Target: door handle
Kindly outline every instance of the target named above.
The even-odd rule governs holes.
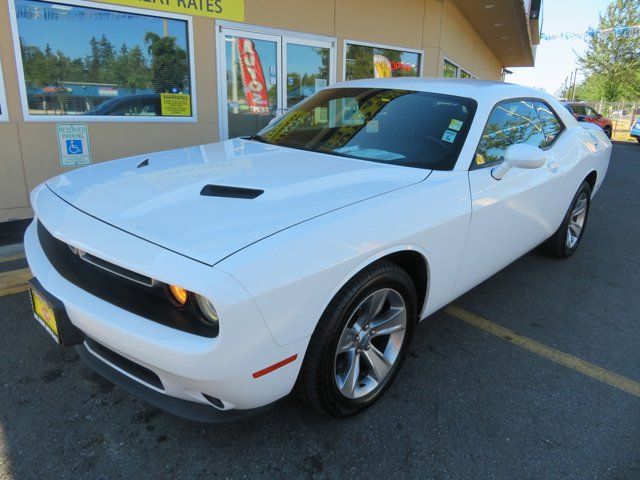
[[[557,173],[559,169],[559,165],[557,161],[553,160],[548,163],[548,167],[551,172],[555,174],[556,173]]]

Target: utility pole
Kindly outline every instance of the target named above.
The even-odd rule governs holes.
[[[574,72],[573,80],[572,97],[572,101],[575,101],[575,95],[576,85],[578,69],[577,67]]]

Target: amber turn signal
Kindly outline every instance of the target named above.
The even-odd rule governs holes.
[[[185,289],[175,285],[169,285],[169,289],[175,301],[181,306],[186,304],[188,297],[188,293]]]

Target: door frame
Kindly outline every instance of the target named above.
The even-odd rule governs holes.
[[[279,112],[283,111],[284,100],[286,96],[286,48],[286,44],[289,43],[330,48],[330,68],[328,84],[332,85],[336,82],[337,74],[336,70],[337,64],[337,37],[324,36],[287,30],[216,19],[215,24],[216,58],[216,73],[219,141],[228,139],[228,125],[226,79],[226,59],[225,34],[239,35],[262,40],[273,41],[277,42],[277,73],[280,84],[277,93],[276,107]]]

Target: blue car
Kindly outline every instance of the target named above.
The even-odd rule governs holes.
[[[640,143],[640,117],[637,117],[630,131],[630,136],[633,137]]]

